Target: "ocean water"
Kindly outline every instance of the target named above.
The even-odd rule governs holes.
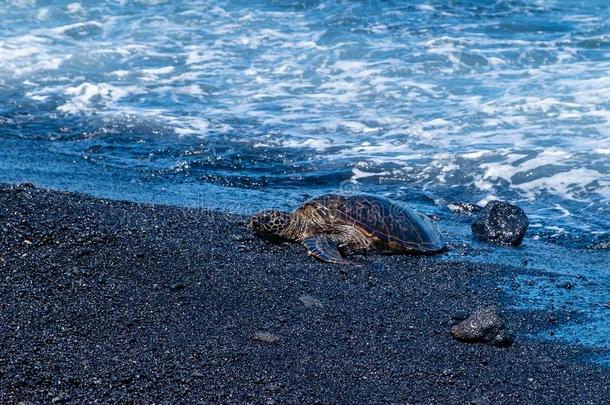
[[[478,246],[468,235],[468,219],[451,211],[452,202],[484,203],[493,199],[507,200],[524,207],[532,224],[521,249],[481,248],[480,260],[515,263],[526,257],[532,271],[552,272],[558,276],[516,281],[525,288],[505,287],[515,298],[515,305],[551,307],[573,311],[574,321],[555,330],[553,338],[610,348],[609,310],[604,305],[610,298],[610,6],[608,0],[366,1],[124,1],[84,1],[0,0],[0,182],[25,182],[112,198],[218,208],[244,214],[267,207],[291,208],[308,197],[329,191],[363,191],[387,196],[435,215],[451,241]],[[554,285],[572,277],[575,288],[563,289]]]

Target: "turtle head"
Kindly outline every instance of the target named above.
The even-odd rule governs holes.
[[[292,221],[292,214],[287,212],[269,210],[258,213],[251,217],[248,226],[260,236],[267,237],[285,237],[287,231]]]

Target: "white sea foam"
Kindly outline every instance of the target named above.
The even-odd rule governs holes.
[[[481,199],[477,202],[477,205],[482,206],[484,206],[491,201],[495,201],[498,200],[498,197],[492,194],[490,194]]]
[[[599,184],[596,191],[599,195],[606,196],[610,182],[607,176],[595,170],[584,168],[569,169],[568,166],[571,155],[568,151],[554,150],[547,150],[540,153],[537,157],[526,160],[518,165],[510,164],[518,160],[518,156],[511,157],[504,163],[486,163],[481,165],[485,172],[481,179],[476,185],[482,190],[488,190],[492,188],[488,180],[503,179],[510,183],[512,187],[518,189],[530,198],[534,198],[542,191],[558,195],[567,199],[577,200],[581,198],[581,194],[586,193],[586,187],[595,182]],[[529,172],[544,165],[567,166],[564,170],[558,173],[544,176],[525,182],[515,183],[511,180],[515,174]]]
[[[8,2],[10,6],[13,6],[21,8],[34,6],[36,4],[36,0],[10,0]]]
[[[417,9],[425,11],[435,11],[435,8],[429,4],[424,3],[416,6]]]
[[[76,13],[81,12],[83,11],[83,7],[81,3],[79,3],[75,2],[68,5],[66,8],[70,13]]]
[[[131,72],[127,70],[115,70],[117,71],[110,72],[109,75],[112,75],[117,77],[122,78],[129,76]]]
[[[310,138],[303,140],[299,140],[295,139],[282,141],[281,144],[282,147],[297,148],[312,148],[318,150],[323,150],[331,146],[331,142],[329,140],[321,139]]]
[[[204,119],[193,117],[188,118],[180,117],[165,116],[164,118],[173,126],[175,133],[182,136],[189,135],[196,135],[202,137],[206,135],[208,131],[210,126],[210,122]]]
[[[542,190],[548,192],[555,194],[567,199],[577,200],[581,199],[580,194],[585,192],[584,187],[594,182],[600,182],[601,187],[596,192],[603,196],[607,196],[610,186],[610,182],[603,181],[604,176],[599,172],[594,170],[582,168],[578,168],[528,182],[519,184],[518,188],[533,197]]]
[[[64,93],[71,98],[65,103],[57,108],[60,111],[71,114],[90,113],[96,110],[100,104],[106,108],[113,106],[118,100],[131,94],[141,93],[143,91],[135,86],[123,87],[119,87],[104,83],[96,84],[86,82],[77,86],[65,88]]]
[[[166,67],[154,68],[142,69],[141,72],[146,75],[163,75],[168,74],[174,72],[175,68],[172,66],[164,66]]]
[[[4,40],[0,40],[0,71],[4,70],[9,74],[19,77],[45,70],[54,70],[58,69],[62,62],[67,59],[70,55],[57,56],[52,54],[48,47],[50,40],[33,35],[28,34],[22,36],[14,37]]]
[[[50,9],[47,7],[41,7],[36,11],[35,16],[37,20],[47,20],[49,17],[50,13]]]
[[[353,174],[349,181],[357,181],[357,180],[370,177],[381,176],[389,175],[391,173],[387,171],[375,172],[370,172],[364,171],[354,167],[354,168],[351,169]]]

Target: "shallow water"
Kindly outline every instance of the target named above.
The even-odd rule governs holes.
[[[532,224],[523,250],[487,255],[486,260],[500,260],[529,252],[552,251],[556,261],[538,260],[537,268],[563,273],[563,264],[575,259],[601,289],[583,288],[585,301],[610,300],[608,261],[610,212],[610,4],[606,1],[431,1],[427,2],[243,1],[0,1],[0,181],[29,181],[49,187],[87,192],[104,197],[219,208],[244,213],[264,207],[292,207],[310,196],[331,190],[362,191],[383,194],[440,216],[445,230],[455,230],[468,240],[466,223],[455,220],[448,206],[454,201],[485,202],[496,197],[514,202],[526,209]],[[593,306],[573,304],[596,323],[591,341],[610,347],[608,314]],[[520,293],[524,305],[539,305],[530,292]]]

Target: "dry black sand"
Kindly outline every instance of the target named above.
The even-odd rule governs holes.
[[[486,399],[493,403],[606,403],[610,397],[610,370],[585,362],[588,353],[579,348],[532,340],[525,335],[544,327],[561,314],[507,310],[497,283],[502,277],[509,277],[521,270],[469,263],[467,257],[457,262],[445,257],[369,257],[361,268],[347,268],[319,263],[307,257],[299,245],[272,245],[250,236],[243,218],[213,212],[100,200],[82,195],[48,191],[26,186],[1,186],[0,199],[0,403],[122,402],[323,403],[464,403]],[[516,339],[509,348],[456,342],[449,333],[455,310],[472,310],[480,304],[497,304]],[[269,332],[280,337],[279,342],[269,343],[251,339],[256,332]],[[298,298],[306,295],[314,297],[305,304]]]

